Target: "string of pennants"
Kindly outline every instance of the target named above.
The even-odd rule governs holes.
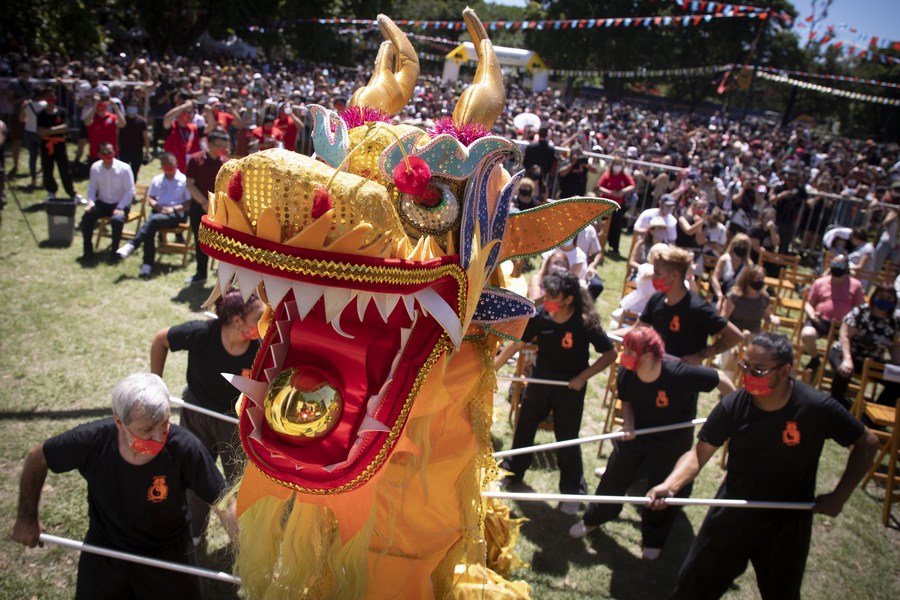
[[[837,25],[829,25],[825,27],[826,31],[823,37],[827,35],[833,38],[846,32],[853,34],[852,39],[859,45],[864,45],[870,48],[891,49],[900,51],[900,41],[896,41],[881,37],[868,35],[845,23],[841,23]],[[796,22],[796,27],[800,29],[804,29],[811,26],[802,21]],[[808,36],[809,40],[814,40],[818,32],[812,29]],[[811,15],[804,20],[809,23],[814,19]]]
[[[900,99],[889,98],[854,92],[824,86],[791,78],[786,76],[759,70],[757,74],[764,79],[779,83],[791,85],[799,88],[860,101],[875,103],[891,106],[900,106]]]
[[[787,23],[791,23],[792,19],[791,15],[782,11],[775,12],[770,8],[748,5],[737,5],[711,1],[701,0],[668,0],[673,4],[693,13],[698,13],[702,12],[718,14],[733,13],[765,13],[776,17]]]
[[[809,38],[812,42],[835,49],[851,56],[856,56],[867,60],[884,64],[900,64],[900,58],[879,53],[872,51],[865,47],[860,46],[841,40],[836,39],[832,32],[826,30],[820,37],[817,32],[812,31]],[[896,42],[891,42],[891,48],[896,49],[900,49],[900,43]],[[871,38],[876,41],[879,38]]]
[[[408,32],[404,32],[407,37],[420,41],[435,43],[454,47],[460,44],[460,40],[452,40],[447,38],[422,35]],[[348,28],[340,29],[336,32],[340,35],[355,34],[364,35],[378,31],[378,27],[373,27],[355,28],[352,27]],[[380,45],[375,45],[376,48]]]
[[[621,27],[647,27],[676,26],[691,27],[710,22],[715,19],[738,18],[749,18],[766,19],[770,13],[766,12],[694,14],[677,16],[626,17],[612,18],[553,20],[496,21],[484,21],[485,28],[490,31],[503,30],[553,30],[586,29]],[[429,29],[461,31],[466,27],[463,21],[430,20],[409,20],[399,19],[394,22],[400,26],[412,27],[422,30]],[[295,20],[295,24],[375,26],[376,21],[371,19],[333,18],[306,18]],[[260,33],[284,32],[289,23],[285,21],[277,21],[271,26],[250,25],[246,28],[250,31]]]

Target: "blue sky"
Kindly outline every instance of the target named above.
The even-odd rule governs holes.
[[[900,0],[834,0],[830,9],[825,24],[837,26],[844,23],[869,36],[875,36],[900,41]],[[793,2],[800,14],[800,21],[811,13],[811,4],[809,0]],[[523,6],[527,4],[526,0],[487,0],[497,4]],[[654,14],[654,6],[648,2],[646,12],[636,16],[649,16]],[[838,37],[852,42],[856,35],[846,32]],[[739,5],[742,0],[721,0]],[[753,0],[747,0],[747,4],[764,4]],[[611,17],[623,17],[629,15],[602,15]],[[802,33],[808,33],[809,29],[796,29]],[[585,17],[596,17],[601,15],[578,15]]]

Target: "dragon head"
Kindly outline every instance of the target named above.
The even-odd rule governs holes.
[[[486,133],[505,105],[499,66],[482,24],[468,9],[464,16],[478,48],[480,60],[474,83],[462,94],[448,133],[432,134],[409,126],[389,124],[388,115],[401,109],[409,99],[418,73],[418,60],[407,39],[386,16],[377,18],[385,37],[370,84],[355,93],[347,115],[313,106],[316,159],[284,150],[268,150],[226,163],[220,172],[198,235],[204,252],[219,260],[217,294],[236,281],[246,295],[256,289],[268,307],[260,325],[263,342],[249,377],[231,376],[232,383],[243,392],[239,406],[241,440],[251,462],[272,481],[307,494],[335,494],[364,485],[390,457],[402,436],[413,403],[428,401],[416,395],[438,359],[474,339],[495,333],[507,335],[534,312],[531,302],[503,289],[498,263],[511,257],[535,254],[554,247],[615,205],[600,199],[572,199],[510,216],[509,207],[520,175],[510,176],[502,164],[517,163],[521,153],[512,141]],[[480,131],[478,139],[464,145],[454,131]]]

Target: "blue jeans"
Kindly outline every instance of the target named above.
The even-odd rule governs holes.
[[[173,228],[185,222],[187,217],[185,214],[165,214],[158,212],[153,212],[146,220],[131,243],[137,248],[144,243],[143,264],[153,265],[155,260],[155,245],[156,233],[162,229]]]

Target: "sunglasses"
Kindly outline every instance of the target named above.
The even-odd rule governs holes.
[[[520,188],[519,191],[522,194],[526,195],[530,195],[533,191],[532,189],[528,188]]]
[[[755,377],[763,377],[787,363],[779,364],[768,369],[762,370],[764,369],[751,368],[749,364],[745,359],[736,364],[741,371]]]

